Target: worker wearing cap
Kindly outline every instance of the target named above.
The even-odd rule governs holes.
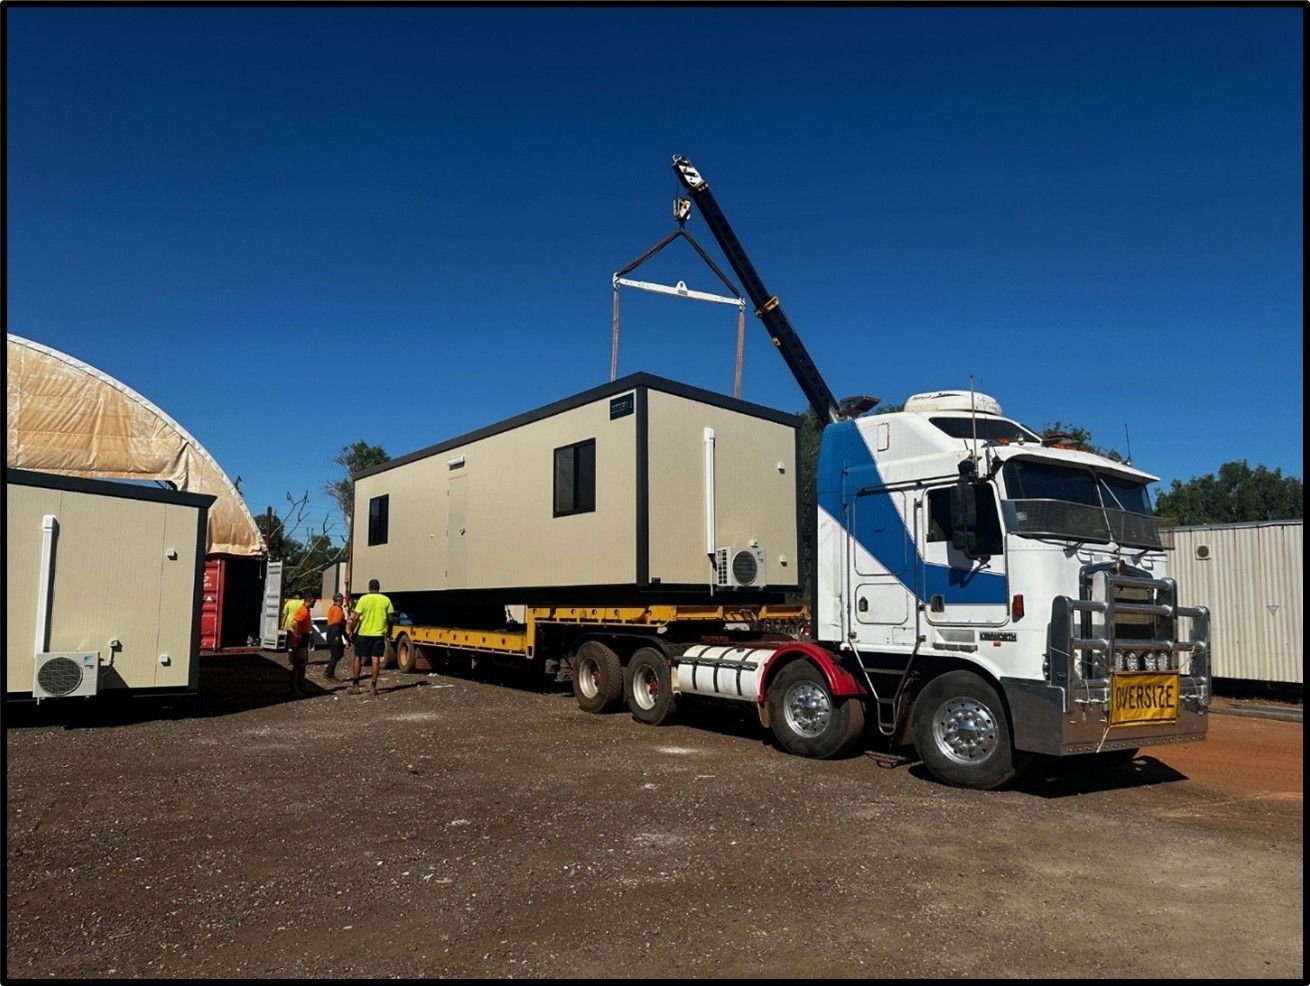
[[[291,696],[311,694],[305,683],[305,677],[313,635],[311,610],[317,598],[311,593],[306,596],[295,613],[288,634],[288,648],[291,665]]]
[[[341,593],[335,593],[332,598],[332,604],[328,610],[326,635],[328,644],[329,654],[325,675],[329,679],[336,679],[335,668],[344,655],[344,637],[346,626],[346,619],[343,607],[343,597]]]

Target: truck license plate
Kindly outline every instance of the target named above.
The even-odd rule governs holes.
[[[1156,722],[1173,722],[1177,720],[1178,708],[1179,676],[1175,674],[1117,673],[1112,676],[1111,689],[1110,725],[1119,725]]]

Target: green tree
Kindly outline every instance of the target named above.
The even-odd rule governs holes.
[[[1290,519],[1303,519],[1303,484],[1301,479],[1283,475],[1280,468],[1270,469],[1261,464],[1252,469],[1244,459],[1223,463],[1216,474],[1193,477],[1185,483],[1175,479],[1168,490],[1156,495],[1157,513],[1171,522],[1184,526],[1192,525]]]
[[[1044,441],[1057,438],[1062,439],[1064,443],[1079,449],[1103,456],[1117,462],[1125,462],[1124,456],[1114,448],[1108,447],[1103,448],[1093,443],[1091,431],[1083,427],[1069,424],[1057,420],[1043,425],[1040,435]]]
[[[390,457],[381,446],[372,445],[362,441],[358,441],[343,447],[340,453],[332,461],[343,468],[344,476],[325,484],[324,491],[335,500],[344,516],[348,532],[352,514],[354,493],[354,475],[363,470],[387,461]]]

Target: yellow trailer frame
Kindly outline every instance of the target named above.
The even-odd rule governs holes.
[[[520,657],[529,661],[535,658],[539,628],[549,626],[592,627],[611,630],[661,628],[677,623],[697,622],[718,624],[728,628],[740,627],[751,628],[766,623],[797,623],[807,620],[809,610],[803,605],[653,605],[624,607],[527,607],[523,630],[478,630],[416,625],[394,627],[391,636],[393,643],[403,634],[415,645],[437,647],[477,653]]]

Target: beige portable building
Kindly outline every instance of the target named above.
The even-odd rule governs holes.
[[[1302,520],[1274,521],[1172,528],[1173,546],[1169,559],[1169,572],[1179,585],[1181,603],[1208,605],[1212,615],[1213,673],[1217,678],[1304,685],[1303,603],[1304,525]]]
[[[45,698],[95,694],[117,689],[187,692],[197,688],[203,579],[208,511],[214,496],[137,485],[11,469],[6,472],[6,694]]]
[[[766,601],[798,587],[799,417],[645,374],[636,374],[364,471],[356,476],[349,584],[358,596],[373,578],[414,617],[435,600],[540,605],[594,605],[635,600],[740,597]]]

